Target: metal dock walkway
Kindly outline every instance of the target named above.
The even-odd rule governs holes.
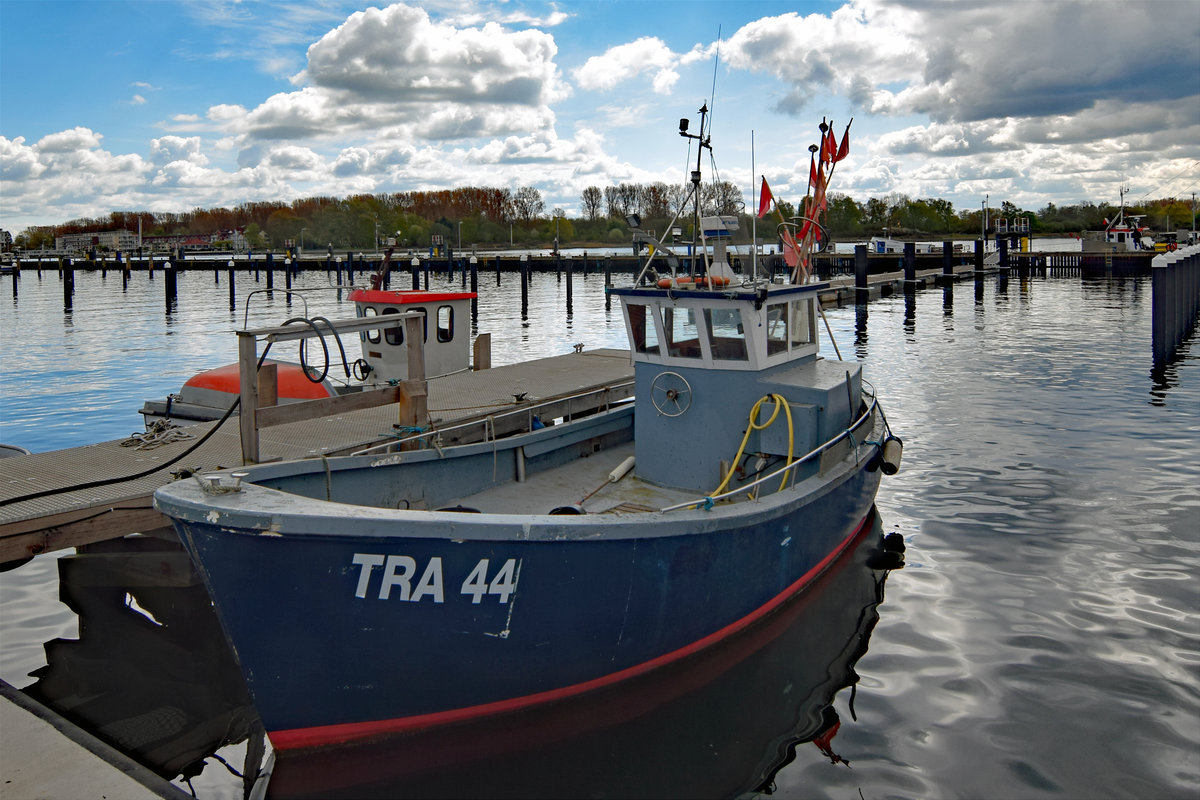
[[[181,428],[194,438],[167,443],[150,450],[140,450],[116,440],[86,446],[0,459],[0,564],[42,553],[162,527],[168,520],[150,506],[154,490],[176,478],[182,471],[201,472],[242,465],[239,425],[231,419],[202,445],[177,463],[168,464],[217,424],[209,422]],[[447,426],[558,399],[564,400],[591,393],[609,403],[632,396],[633,367],[627,350],[597,349],[428,380],[428,408],[435,428]],[[398,406],[389,405],[270,427],[259,434],[263,460],[341,455],[393,440]],[[77,488],[90,483],[145,472],[145,477],[88,488]],[[53,492],[35,499],[13,500],[39,492]]]

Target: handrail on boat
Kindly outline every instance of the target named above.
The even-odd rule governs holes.
[[[818,456],[847,438],[853,442],[853,431],[864,424],[876,409],[882,410],[875,395],[871,395],[871,400],[866,410],[839,434],[813,450],[782,467],[734,490],[717,495],[705,497],[659,509],[661,513],[698,507],[710,508],[713,504],[734,497],[778,477],[783,476],[800,465]],[[876,443],[880,448],[882,443]],[[855,443],[856,450],[859,443]]]
[[[572,415],[571,407],[572,401],[595,396],[611,396],[613,390],[633,386],[635,381],[628,380],[587,391],[543,401],[534,405],[488,414],[481,419],[472,420],[454,425],[447,428],[433,428],[415,433],[401,438],[352,452],[352,456],[368,455],[379,452],[393,452],[403,445],[421,441],[429,437],[440,436],[478,426],[483,426],[485,442],[499,440],[499,436],[496,429],[496,420],[523,415],[526,419],[525,431],[533,429],[532,420],[539,410],[565,403],[567,410],[564,416],[569,419]],[[612,404],[611,399],[606,399],[600,407],[604,411],[609,410]],[[428,445],[435,446],[431,440]]]

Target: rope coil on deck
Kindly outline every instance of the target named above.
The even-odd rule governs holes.
[[[139,450],[151,450],[174,442],[195,439],[194,434],[188,433],[179,426],[166,419],[160,419],[151,424],[145,433],[136,432],[118,443],[123,447],[133,447]]]

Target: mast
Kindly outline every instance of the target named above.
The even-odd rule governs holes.
[[[698,143],[696,167],[691,173],[691,181],[693,185],[694,201],[694,222],[693,237],[694,247],[699,247],[701,238],[700,215],[700,194],[702,153],[705,148],[711,149],[711,134],[705,136],[705,127],[709,110],[705,102],[699,110],[701,117],[699,135],[687,133],[688,126],[686,117],[680,120],[680,135],[685,138],[696,139]],[[695,278],[695,249],[691,260],[690,275]],[[705,253],[706,269],[707,273],[707,253]]]

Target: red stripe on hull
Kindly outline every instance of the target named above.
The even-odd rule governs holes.
[[[650,660],[604,676],[580,683],[530,695],[462,708],[407,717],[365,722],[346,723],[267,732],[275,750],[313,748],[346,744],[388,734],[405,733],[459,723],[514,711],[545,703],[561,700],[620,683],[682,659],[715,645],[740,632],[771,613],[817,578],[863,533],[873,516],[869,512],[853,531],[821,561],[781,592],[753,612],[690,644]]]

